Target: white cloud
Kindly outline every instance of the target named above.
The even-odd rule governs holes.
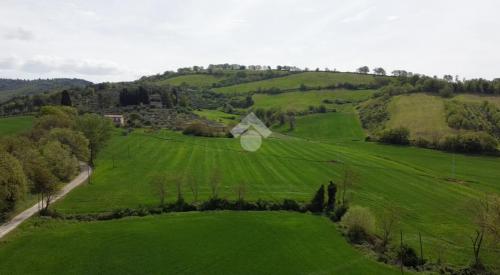
[[[6,0],[0,2],[0,76],[17,78],[82,77],[94,81],[120,81],[137,79],[144,72],[160,73],[183,66],[219,63],[265,64],[272,65],[285,64],[311,68],[326,67],[342,70],[353,70],[363,65],[371,67],[382,66],[388,71],[399,68],[431,75],[456,74],[462,76],[491,78],[500,76],[498,72],[500,36],[491,35],[500,29],[500,21],[496,11],[500,10],[500,2],[492,0],[465,1],[459,0],[418,0],[400,1],[380,0],[376,2],[365,0],[335,1],[327,0],[308,1],[294,0],[224,0],[212,1],[196,0],[146,1],[124,0],[116,1],[84,0],[66,1]]]
[[[22,28],[18,28],[11,30],[6,33],[5,32],[4,38],[8,40],[16,40],[29,41],[34,39],[35,37],[33,33],[33,32],[30,31]]]
[[[399,20],[400,17],[399,16],[391,15],[392,16],[387,16],[386,19],[388,21],[394,21]]]

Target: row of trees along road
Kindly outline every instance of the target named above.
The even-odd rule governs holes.
[[[63,106],[44,106],[41,110],[34,123],[34,127],[28,132],[15,136],[4,137],[0,139],[0,221],[5,221],[15,209],[18,202],[30,193],[41,198],[43,211],[47,211],[53,196],[60,188],[62,184],[71,180],[79,171],[79,161],[93,163],[95,155],[103,146],[111,134],[112,126],[110,121],[96,114],[86,114],[79,116],[75,108]]]

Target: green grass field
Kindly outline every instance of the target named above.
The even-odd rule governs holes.
[[[98,158],[97,168],[91,184],[76,189],[54,207],[57,211],[65,213],[88,213],[108,211],[113,209],[158,204],[158,199],[154,196],[149,181],[156,172],[166,172],[185,180],[185,175],[192,174],[200,186],[200,199],[206,199],[210,195],[208,180],[213,170],[217,167],[223,171],[221,196],[235,200],[235,185],[243,181],[247,186],[246,198],[250,200],[262,199],[279,200],[287,197],[307,202],[320,184],[326,184],[330,180],[339,181],[345,164],[350,165],[360,175],[360,182],[349,195],[353,204],[367,206],[378,215],[389,200],[403,208],[403,220],[401,227],[411,245],[417,248],[418,232],[422,234],[427,255],[435,260],[438,250],[446,247],[443,257],[449,262],[461,265],[467,264],[470,258],[469,236],[473,231],[470,218],[465,210],[468,203],[486,192],[499,192],[500,163],[497,158],[446,154],[442,152],[409,147],[388,146],[351,140],[360,138],[362,134],[361,128],[352,126],[355,117],[340,113],[331,113],[317,120],[318,125],[337,124],[342,126],[336,131],[324,129],[311,136],[307,128],[312,117],[305,117],[297,120],[296,137],[281,136],[264,140],[262,148],[254,153],[243,151],[236,139],[187,137],[177,133],[164,131],[152,136],[146,135],[138,131],[127,137],[116,135]],[[453,158],[458,182],[446,180],[452,175]],[[192,200],[188,187],[184,186],[186,200]],[[168,199],[174,200],[174,188],[171,184]],[[130,158],[126,153],[130,147]],[[116,167],[112,168],[114,158]]]
[[[239,115],[230,114],[217,110],[195,110],[194,113],[203,118],[228,125],[236,124],[238,123]]]
[[[449,127],[446,121],[445,106],[445,99],[438,96],[424,94],[418,93],[420,94],[414,94],[398,96],[394,97],[389,104],[388,109],[390,116],[390,118],[386,125],[387,128],[394,128],[402,126],[407,127],[410,131],[412,138],[423,137],[431,141],[456,132],[455,130]]]
[[[211,87],[213,83],[217,83],[227,78],[227,77],[223,76],[221,77],[217,77],[213,75],[203,74],[191,74],[189,75],[184,75],[170,78],[158,81],[155,81],[155,84],[163,85],[167,84],[172,85],[180,85],[187,82],[190,86],[201,87]]]
[[[368,84],[374,82],[374,76],[370,75],[363,75],[351,73],[316,72],[306,72],[304,73],[299,73],[288,76],[259,81],[224,87],[214,89],[218,92],[228,94],[243,94],[249,92],[258,90],[259,88],[266,89],[277,87],[281,89],[297,89],[302,84],[315,87],[320,86],[325,86],[348,82],[355,84]]]
[[[19,116],[21,117],[16,117],[0,118],[0,136],[11,135],[12,135],[23,132],[28,130],[32,127],[33,121],[33,117],[27,116]]]
[[[102,222],[73,222],[33,220],[0,244],[0,274],[221,274],[398,274],[396,269],[378,263],[365,257],[345,242],[332,223],[325,218],[304,214],[280,212],[215,212],[211,213],[186,213],[162,215]]]
[[[309,140],[328,142],[337,142],[358,140],[363,140],[365,136],[360,126],[360,122],[355,113],[342,112],[342,113],[334,112],[336,113],[318,114],[313,114],[301,117],[297,117],[297,121],[298,127],[292,131],[290,131],[289,125],[285,125],[276,127],[273,130],[281,132],[291,136],[303,138]]]
[[[320,105],[324,105],[329,109],[335,109],[339,110],[347,106],[352,106],[352,104],[326,104],[322,101],[326,99],[333,100],[348,100],[353,102],[357,102],[369,99],[375,91],[371,90],[361,90],[357,91],[343,90],[321,90],[317,91],[302,91],[282,93],[274,95],[262,94],[253,94],[254,105],[251,108],[263,108],[267,109],[272,108],[280,108],[286,110],[303,111],[307,110],[310,105],[316,107]]]

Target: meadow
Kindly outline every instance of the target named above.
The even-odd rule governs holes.
[[[317,87],[320,86],[324,87],[341,83],[364,84],[369,84],[374,82],[375,78],[373,75],[363,75],[352,73],[319,72],[304,72],[282,77],[259,81],[224,87],[213,89],[217,92],[228,94],[243,94],[260,89],[279,88],[283,90],[290,89],[298,89],[302,83],[307,86]]]
[[[29,116],[17,116],[19,117],[14,117],[0,118],[0,136],[11,135],[17,134],[28,130],[32,127],[33,121],[33,117]]]
[[[254,101],[253,109],[262,108],[267,109],[274,108],[278,108],[286,110],[301,111],[306,111],[310,105],[316,107],[322,105],[324,105],[328,110],[336,109],[341,110],[346,105],[351,106],[354,104],[345,104],[325,103],[324,100],[329,100],[334,102],[335,100],[353,103],[369,99],[373,94],[375,90],[348,90],[340,89],[338,90],[313,90],[304,92],[300,91],[294,92],[289,92],[272,95],[264,94],[254,94],[252,97]]]
[[[313,273],[362,274],[397,274],[397,269],[376,262],[363,256],[345,241],[333,224],[325,218],[306,214],[279,212],[213,212],[211,213],[179,213],[101,222],[75,222],[33,219],[0,245],[0,273],[5,274],[167,274],[307,274]]]
[[[345,166],[352,167],[359,175],[359,182],[348,195],[351,204],[369,207],[379,218],[388,201],[401,206],[403,219],[400,227],[405,234],[405,239],[415,248],[418,244],[418,232],[422,234],[426,256],[436,260],[438,252],[445,261],[459,265],[466,265],[471,258],[469,239],[473,229],[467,207],[470,202],[488,192],[499,193],[500,162],[495,157],[456,155],[430,150],[408,147],[389,146],[358,141],[363,134],[354,116],[340,113],[321,114],[323,120],[313,116],[297,120],[297,135],[284,129],[282,133],[264,140],[262,148],[253,154],[242,150],[237,139],[188,137],[176,132],[164,131],[152,134],[137,131],[128,136],[115,135],[107,148],[99,156],[95,173],[90,184],[76,189],[53,207],[59,212],[68,214],[104,212],[127,207],[135,208],[141,205],[155,206],[159,203],[150,185],[151,178],[159,172],[164,172],[183,182],[184,195],[188,201],[192,199],[187,182],[195,181],[200,191],[199,201],[210,197],[209,179],[215,169],[222,171],[222,181],[220,195],[229,199],[236,199],[235,186],[242,183],[246,186],[246,200],[279,200],[290,198],[305,202],[311,199],[313,192],[322,184],[327,184],[329,180],[340,181]],[[174,200],[175,190],[173,182],[168,190],[168,200]],[[320,130],[315,134],[310,134],[306,127]],[[332,134],[342,138],[324,140]],[[319,125],[330,125],[323,128]]]
[[[218,77],[213,75],[205,74],[187,74],[189,75],[184,75],[168,78],[163,80],[155,81],[155,84],[159,85],[163,85],[167,84],[172,85],[180,85],[184,83],[197,87],[211,87],[213,84],[228,78],[224,76]]]
[[[421,137],[427,138],[429,140],[438,139],[448,134],[452,134],[458,131],[449,127],[446,121],[445,101],[442,97],[420,93],[416,94],[394,96],[388,106],[388,110],[390,118],[386,125],[387,128],[394,128],[403,126],[409,129],[412,136],[412,138]]]
[[[230,114],[217,110],[195,110],[194,113],[203,118],[213,121],[228,125],[233,124],[237,124],[240,116],[238,115]]]

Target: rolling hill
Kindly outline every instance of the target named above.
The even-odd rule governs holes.
[[[5,101],[13,97],[18,96],[33,95],[41,93],[49,92],[53,92],[59,90],[68,89],[76,87],[84,87],[93,83],[82,79],[74,79],[60,78],[58,79],[43,79],[31,80],[9,79],[0,79],[0,102]]]

